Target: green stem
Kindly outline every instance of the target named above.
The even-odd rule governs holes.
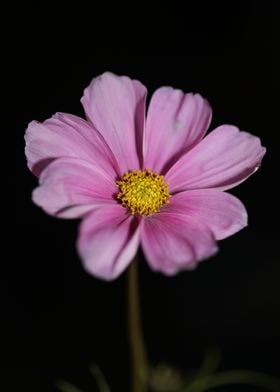
[[[132,392],[147,392],[148,386],[148,376],[149,372],[147,359],[141,327],[140,307],[139,298],[138,273],[137,257],[136,256],[128,268],[128,285],[127,289],[128,313],[128,329],[131,352],[132,368]]]

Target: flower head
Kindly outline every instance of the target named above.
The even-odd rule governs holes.
[[[146,116],[145,109],[146,88],[138,81],[106,73],[94,79],[85,90],[81,101],[85,110],[87,120],[68,114],[58,113],[42,123],[31,121],[25,135],[28,166],[39,179],[39,186],[33,191],[33,201],[51,215],[64,218],[82,218],[77,247],[85,268],[95,276],[108,280],[116,278],[131,262],[140,244],[152,269],[172,276],[179,271],[194,268],[198,262],[216,253],[217,249],[216,241],[228,237],[247,225],[247,215],[244,206],[236,197],[224,192],[240,183],[257,170],[265,153],[258,138],[231,125],[221,125],[204,138],[211,120],[211,109],[207,101],[197,94],[186,94],[170,87],[159,88],[153,95]]]

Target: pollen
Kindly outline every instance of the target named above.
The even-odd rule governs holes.
[[[147,170],[136,170],[130,171],[124,174],[121,180],[116,181],[119,191],[117,198],[121,202],[123,206],[129,209],[132,215],[138,215],[142,216],[149,215],[159,212],[161,207],[169,202],[171,195],[169,194],[168,185],[164,180],[163,176],[146,169]]]

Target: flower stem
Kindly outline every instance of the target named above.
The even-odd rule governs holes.
[[[139,298],[138,271],[138,262],[136,255],[129,267],[128,272],[127,303],[128,301],[128,330],[131,353],[132,367],[132,392],[147,392],[148,386],[148,377],[149,371],[145,347],[141,327],[140,307]]]

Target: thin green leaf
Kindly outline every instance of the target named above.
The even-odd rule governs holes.
[[[221,352],[217,347],[213,347],[208,349],[205,353],[205,355],[200,369],[198,372],[198,377],[202,377],[207,376],[216,372],[220,364],[221,360]]]
[[[96,382],[100,392],[111,392],[111,391],[107,382],[103,374],[100,369],[96,364],[92,364],[89,368]]]
[[[56,388],[63,392],[83,392],[83,391],[72,384],[64,380],[58,380],[56,383]]]
[[[251,371],[243,370],[231,370],[204,377],[197,379],[188,386],[183,392],[203,392],[221,386],[232,384],[245,384],[254,386],[262,388],[272,392],[280,392],[280,379],[263,373]]]

